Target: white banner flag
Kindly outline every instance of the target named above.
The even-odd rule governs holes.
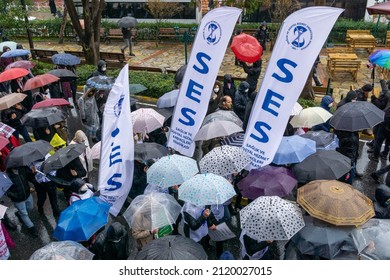
[[[99,173],[99,181],[98,188],[100,191],[100,198],[111,205],[110,213],[115,216],[118,214],[132,186],[134,165],[134,143],[132,125],[130,110],[129,81],[128,65],[126,64],[122,69],[115,81],[114,85],[110,92],[105,106],[103,118],[102,139]]]
[[[342,9],[327,7],[310,7],[295,12],[285,19],[279,33],[259,91],[253,106],[244,140],[243,147],[249,154],[252,161],[248,169],[257,168],[271,163],[280,143],[292,109],[302,90],[315,61],[326,39],[338,17],[343,11]]]
[[[237,20],[241,12],[240,9],[229,7],[220,7],[212,10],[205,15],[200,24],[182,83],[180,87],[178,100],[175,109],[168,141],[168,146],[182,154],[188,156],[192,156],[194,151],[195,145],[193,140],[200,127],[207,112],[208,105],[216,78],[228,44]]]

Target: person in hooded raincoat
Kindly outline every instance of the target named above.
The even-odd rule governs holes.
[[[92,77],[101,76],[107,76],[106,72],[107,68],[107,63],[103,60],[99,60],[97,65],[97,69],[88,77],[88,79]]]
[[[79,98],[78,103],[80,116],[83,124],[86,130],[86,134],[92,141],[97,142],[96,133],[100,125],[99,117],[98,112],[98,108],[95,97],[96,89],[91,88],[86,91],[84,95]]]
[[[249,101],[250,87],[249,83],[244,81],[240,83],[239,87],[235,95],[235,98],[233,102],[233,109],[234,111],[241,120],[244,121],[245,116],[245,112],[247,104]]]

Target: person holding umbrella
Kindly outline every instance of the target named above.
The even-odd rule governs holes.
[[[0,67],[2,71],[4,71],[8,65],[12,63],[13,62],[13,58],[11,57],[5,58],[1,57],[0,60]],[[7,46],[3,46],[2,54],[8,51],[11,51],[11,48]]]
[[[12,134],[17,138],[19,138],[19,134],[21,134],[26,143],[27,142],[31,142],[32,141],[25,126],[21,123],[21,119],[27,112],[26,108],[24,107],[19,103],[18,103],[13,106],[12,107],[2,111],[1,114],[1,118],[4,123],[10,126],[15,129],[14,133]]]
[[[247,73],[246,83],[247,82],[248,82],[250,86],[249,89],[250,93],[256,91],[258,80],[260,76],[261,72],[262,62],[261,57],[260,59],[256,61],[251,65],[247,65],[245,62],[241,61],[240,62],[240,63],[243,68],[245,73]]]
[[[128,48],[129,48],[129,54],[130,56],[134,56],[136,55],[132,52],[133,48],[131,36],[131,28],[127,28],[123,27],[121,29],[123,35],[123,39],[125,43],[121,48],[121,52],[124,54],[125,49]]]

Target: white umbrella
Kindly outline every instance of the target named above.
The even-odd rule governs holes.
[[[97,142],[91,149],[91,158],[94,159],[100,159],[101,143],[101,141]]]
[[[288,201],[276,196],[261,196],[242,209],[240,212],[241,228],[250,237],[258,241],[275,240],[288,240],[305,226],[301,210],[296,203]]]
[[[294,102],[296,103],[294,104],[293,109],[290,115],[293,116],[298,115],[303,109],[303,108],[298,102]]]
[[[131,113],[131,116],[133,125],[133,129],[134,133],[148,133],[163,126],[164,121],[165,117],[160,114],[153,109],[149,108],[141,108]]]
[[[199,164],[202,173],[211,173],[222,176],[240,172],[244,168],[251,162],[250,158],[243,148],[234,146],[222,145],[224,146],[216,147],[213,149],[202,158]]]
[[[194,139],[194,141],[203,140],[207,140],[220,137],[228,136],[235,133],[243,131],[243,129],[233,122],[229,121],[214,121],[205,125],[199,130]]]
[[[92,260],[94,254],[90,252],[90,251],[80,244],[74,241],[66,240],[67,241],[52,242],[41,248],[36,251],[31,255],[30,260]]]
[[[0,45],[0,52],[4,51],[3,50],[3,47],[6,46],[10,48],[12,50],[16,50],[17,43],[13,41],[4,41],[6,42],[1,42]]]
[[[325,122],[332,117],[332,114],[320,107],[310,107],[302,110],[299,114],[295,116],[291,119],[290,123],[294,128],[303,127],[310,128],[314,126]]]
[[[132,229],[145,230],[153,230],[174,224],[181,211],[181,207],[173,196],[165,193],[155,192],[151,192],[151,193],[140,195],[133,200],[123,215],[128,224]]]

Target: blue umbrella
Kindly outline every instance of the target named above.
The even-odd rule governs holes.
[[[13,183],[12,182],[9,178],[7,174],[4,172],[0,172],[0,199],[4,194],[10,187]]]
[[[111,90],[115,82],[115,79],[111,77],[99,75],[99,76],[92,77],[87,80],[86,83],[86,87],[89,88],[94,88],[98,90]]]
[[[20,49],[15,49],[17,50],[13,50],[5,52],[0,56],[3,58],[18,57],[27,56],[25,55],[29,55],[32,53],[28,50]]]
[[[307,157],[312,154],[316,153],[316,142],[312,140],[301,137],[297,135],[292,136],[283,137],[281,142],[276,153],[272,162],[275,164],[280,165],[295,163],[298,163],[302,161]]]
[[[80,58],[74,55],[66,53],[60,53],[52,56],[52,62],[57,65],[64,65],[71,66],[75,65],[80,64],[81,61]]]
[[[57,226],[54,231],[53,236],[60,241],[66,240],[81,241],[86,241],[98,230],[102,227],[107,224],[110,205],[97,197],[92,197],[87,199],[75,201],[61,213]]]
[[[161,96],[157,101],[157,107],[160,108],[165,108],[174,107],[176,104],[178,97],[179,89],[175,89],[173,90],[168,92]]]

